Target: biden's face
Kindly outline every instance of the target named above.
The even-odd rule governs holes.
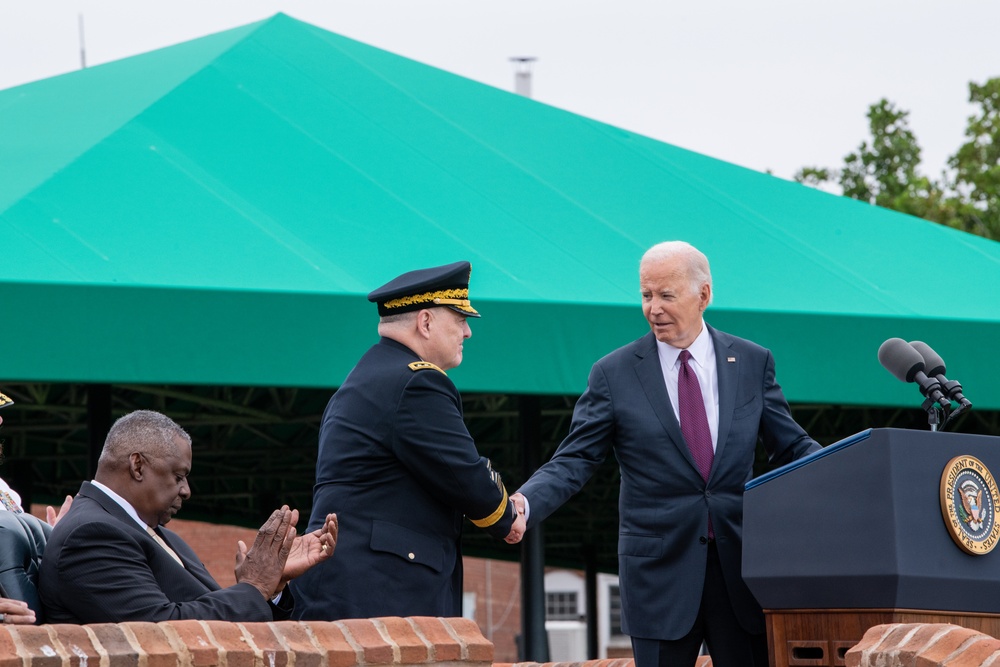
[[[711,286],[707,283],[699,285],[694,284],[683,261],[676,259],[662,259],[645,262],[640,267],[640,286],[643,312],[657,340],[683,350],[690,346],[703,328],[702,314],[711,300]]]

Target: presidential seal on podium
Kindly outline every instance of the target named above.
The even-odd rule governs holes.
[[[984,555],[993,550],[1000,538],[1000,523],[996,518],[996,511],[1000,503],[1000,495],[995,479],[987,467],[978,459],[972,456],[958,456],[949,461],[942,474],[940,488],[941,510],[946,525],[953,540],[964,551],[972,555]]]

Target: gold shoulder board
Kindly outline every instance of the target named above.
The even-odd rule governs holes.
[[[417,361],[409,364],[410,370],[415,372],[420,370],[431,369],[436,370],[441,373],[447,375],[444,371],[433,363],[425,361]]]

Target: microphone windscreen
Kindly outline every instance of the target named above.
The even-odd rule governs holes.
[[[904,382],[913,382],[916,373],[924,370],[924,362],[919,352],[912,347],[907,342],[900,338],[890,338],[881,345],[878,351],[878,359],[883,366],[898,379]]]
[[[909,343],[921,356],[924,363],[924,372],[929,376],[945,375],[946,371],[945,361],[928,345],[921,341],[912,341]]]

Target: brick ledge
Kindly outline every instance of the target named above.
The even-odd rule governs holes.
[[[493,644],[484,638],[474,621],[462,618],[396,617],[328,622],[231,623],[216,621],[171,621],[156,623],[21,626],[0,624],[0,667],[348,667],[356,665],[406,665],[443,664],[452,667],[488,667],[493,661]]]
[[[632,659],[614,659],[569,663],[504,663],[493,666],[493,647],[472,620],[460,618],[394,617],[330,622],[229,623],[216,621],[172,621],[160,623],[25,626],[0,624],[0,667],[323,667],[443,665],[449,667],[635,667]],[[894,624],[874,626],[844,657],[848,667],[1000,667],[1000,640],[967,628],[944,624]],[[711,667],[710,658],[700,657],[696,667]]]

